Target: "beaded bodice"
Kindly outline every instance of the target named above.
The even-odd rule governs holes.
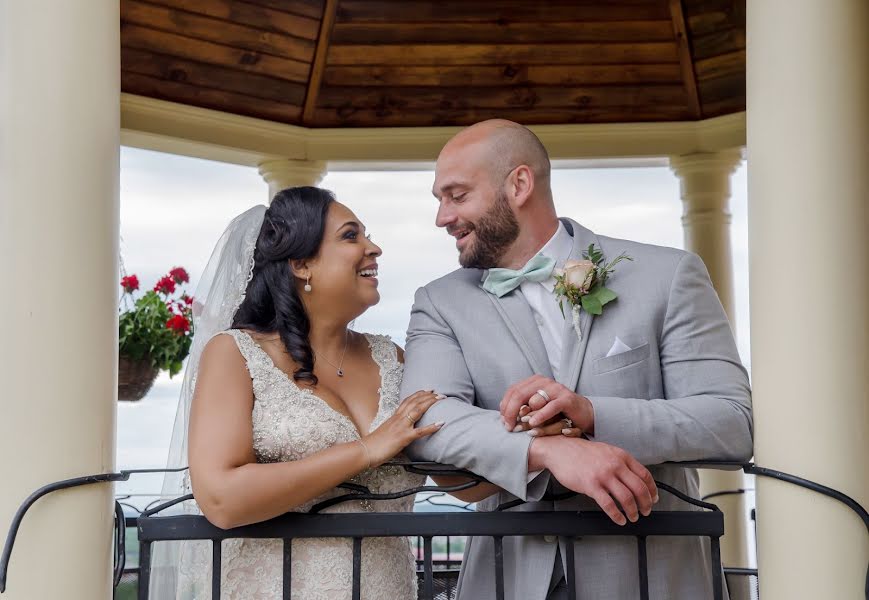
[[[245,331],[231,330],[222,333],[234,338],[250,373],[254,395],[252,414],[254,452],[259,463],[299,460],[337,444],[359,440],[360,433],[350,418],[334,409],[310,390],[297,385]],[[292,551],[292,597],[316,600],[350,599],[351,593],[352,556],[350,540],[338,538],[294,539]],[[263,600],[281,597],[282,541],[236,539],[223,542],[222,597],[243,600]],[[362,598],[390,598],[399,600],[416,598],[415,561],[406,538],[370,538],[363,541]],[[400,403],[399,390],[403,367],[398,359],[396,348],[386,336],[365,334],[381,378],[378,410],[371,426],[372,431],[392,415]],[[179,598],[210,598],[210,553],[206,545],[189,544],[182,559]],[[387,466],[368,470],[350,480],[380,494],[421,486],[425,478],[398,467]],[[407,512],[413,509],[413,496],[393,500],[349,501],[328,507],[322,512]],[[336,488],[290,510],[307,513],[315,504],[347,492]]]

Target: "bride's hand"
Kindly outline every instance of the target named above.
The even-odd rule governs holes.
[[[415,424],[433,404],[444,397],[431,391],[419,391],[404,400],[398,407],[393,415],[370,434],[361,438],[368,450],[371,467],[376,467],[394,457],[413,441],[437,432],[443,426],[443,422],[437,423],[424,427],[416,428]]]
[[[583,433],[581,429],[577,427],[562,413],[559,414],[542,424],[532,428],[527,422],[521,421],[521,418],[532,412],[532,408],[527,405],[523,405],[519,411],[519,421],[515,427],[514,432],[526,431],[528,435],[535,437],[558,435],[569,437],[582,437]]]

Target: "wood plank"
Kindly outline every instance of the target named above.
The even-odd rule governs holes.
[[[687,16],[691,16],[699,14],[714,12],[724,12],[732,10],[735,0],[685,0],[684,8]]]
[[[479,65],[518,62],[528,64],[659,64],[679,62],[676,43],[655,42],[642,44],[563,44],[531,45],[527,44],[493,45],[472,44],[452,45],[331,45],[327,63],[334,65]]]
[[[700,36],[692,36],[692,53],[696,61],[739,50],[744,50],[746,47],[746,42],[745,31],[734,29],[730,29],[719,32]]]
[[[685,9],[686,15],[691,15],[705,12],[727,10],[732,4],[732,0],[685,0]]]
[[[312,67],[302,117],[303,123],[311,118],[316,106],[329,47],[331,35],[335,20],[335,13],[337,5],[337,0],[326,0],[323,11],[315,58]]]
[[[121,87],[124,92],[246,116],[293,124],[297,124],[301,113],[301,107],[223,91],[193,86],[182,82],[168,81],[132,72],[121,72]]]
[[[699,90],[702,103],[714,103],[736,99],[744,99],[746,95],[746,82],[743,74],[731,74],[706,80],[699,82]]]
[[[670,0],[669,4],[672,18],[672,25],[678,48],[682,80],[687,97],[688,108],[695,119],[702,119],[702,113],[697,86],[697,82],[692,55],[690,41],[686,28],[682,4],[682,0]]]
[[[243,0],[249,3],[255,4],[296,15],[320,20],[319,19],[323,12],[323,0]]]
[[[746,51],[744,50],[733,52],[701,60],[695,62],[695,68],[697,73],[698,81],[705,81],[724,76],[736,76],[745,78],[746,68]]]
[[[297,16],[236,0],[152,0],[152,3],[176,9],[221,19],[231,22],[256,28],[265,31],[281,33],[310,40],[316,40],[319,28],[319,19]],[[122,6],[128,0],[121,0]]]
[[[478,87],[517,84],[562,85],[649,84],[672,83],[681,84],[681,73],[679,64],[646,65],[591,66],[577,65],[553,66],[541,65],[445,66],[329,66],[325,69],[323,84],[333,86],[340,85],[377,87],[384,86],[469,86]]]
[[[306,62],[313,60],[315,45],[312,41],[277,33],[264,31],[218,19],[155,5],[139,0],[125,0],[121,5],[121,17],[122,21],[189,37],[213,42],[242,49],[255,51]]]
[[[746,26],[746,0],[725,0],[714,5],[700,3],[699,5],[692,0],[686,0],[686,14],[687,26],[693,35],[704,35],[730,29],[738,29],[744,31]]]
[[[624,108],[578,110],[569,108],[561,109],[531,110],[480,110],[426,111],[416,112],[404,110],[378,109],[356,109],[345,111],[338,109],[318,109],[314,116],[314,123],[320,127],[361,127],[460,126],[468,125],[491,118],[503,118],[526,124],[553,124],[676,121],[688,119],[690,116],[684,107],[660,107],[653,110]]]
[[[208,64],[228,67],[307,84],[310,65],[302,62],[244,50],[147,28],[123,22],[121,22],[121,45],[125,47],[161,53],[171,52],[175,56]]]
[[[363,22],[337,23],[333,29],[332,42],[336,44],[368,44],[372,43],[391,44],[440,43],[487,43],[620,42],[671,41],[673,37],[671,21],[654,21],[568,22],[475,23],[375,23]]]
[[[388,109],[416,111],[473,109],[560,108],[594,109],[615,106],[623,108],[632,107],[652,109],[660,105],[684,107],[686,103],[685,91],[681,85],[660,85],[654,86],[545,87],[513,86],[509,88],[431,87],[382,88],[378,89],[363,87],[325,87],[321,90],[318,108],[353,109]]]
[[[338,11],[338,22],[383,22],[387,23],[456,22],[508,23],[528,21],[614,21],[637,20],[664,20],[669,18],[666,4],[655,0],[558,0],[548,0],[544,2],[529,2],[525,0],[502,0],[486,2],[469,2],[465,0],[442,0],[435,2],[428,0],[341,0]]]
[[[176,57],[128,48],[121,48],[121,71],[145,75],[163,80],[183,83],[193,86],[220,90],[245,95],[254,98],[302,106],[307,88],[302,84],[229,68],[190,61]]]

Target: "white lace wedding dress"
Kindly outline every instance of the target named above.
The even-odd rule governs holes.
[[[309,390],[297,386],[293,380],[275,366],[268,354],[244,331],[230,330],[222,333],[233,336],[246,363],[254,386],[253,441],[257,461],[262,463],[297,460],[334,445],[359,439],[358,431],[349,418],[333,409]],[[292,598],[300,600],[350,600],[352,590],[352,540],[345,538],[317,538],[313,539],[294,539],[292,545]],[[222,542],[221,598],[234,600],[273,600],[282,598],[282,540],[233,539]],[[416,565],[408,538],[365,538],[362,545],[361,593],[363,599],[411,600],[417,597]],[[403,366],[398,360],[396,349],[388,337],[365,334],[381,376],[379,408],[371,427],[372,431],[392,415],[400,402],[399,391]],[[210,543],[186,542],[182,552],[177,598],[211,599]],[[350,481],[366,486],[373,492],[393,492],[421,485],[425,478],[398,467],[380,467],[362,473]],[[344,502],[325,509],[325,513],[383,512],[407,512],[413,509],[413,496],[392,500]],[[335,489],[292,510],[304,513],[319,502],[348,492]]]

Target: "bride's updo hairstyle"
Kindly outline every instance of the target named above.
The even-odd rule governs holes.
[[[232,329],[248,329],[262,333],[277,332],[293,360],[299,365],[293,375],[296,381],[304,380],[315,386],[318,380],[313,372],[314,360],[309,338],[310,322],[295,284],[295,278],[288,261],[313,258],[318,252],[323,239],[328,210],[335,198],[332,192],[314,187],[293,187],[278,192],[267,209],[254,251],[254,266],[252,278],[248,284],[245,297],[234,317]]]

